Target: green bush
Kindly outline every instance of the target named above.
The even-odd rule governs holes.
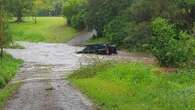
[[[128,35],[124,40],[126,46],[130,51],[133,50],[137,50],[144,51],[146,50],[148,46],[147,46],[149,42],[151,39],[151,27],[149,23],[147,22],[143,22],[141,23],[137,23],[139,24],[133,23],[132,22],[130,26],[129,24],[128,32]]]
[[[127,33],[128,29],[128,24],[129,24],[127,20],[125,18],[121,17],[118,17],[116,18],[110,22],[104,27],[104,31],[105,35],[109,41],[110,41],[117,44],[117,45],[121,46],[123,43],[124,38],[128,36],[128,31]]]
[[[119,17],[117,17],[113,20],[107,25],[106,25],[104,29],[105,37],[110,40],[109,41],[118,45],[129,49],[130,50],[139,49],[144,50],[144,48],[148,43],[151,38],[151,28],[150,23],[146,22],[136,23],[137,22],[132,22],[128,21],[128,19],[124,16],[125,17],[121,16]]]
[[[152,23],[152,30],[153,32],[152,41],[150,45],[152,53],[155,55],[160,62],[160,64],[167,66],[183,66],[193,58],[192,54],[193,52],[193,47],[191,42],[192,38],[192,37],[185,32],[177,32],[177,31],[174,26],[175,25],[170,25],[166,19],[160,18],[156,18]]]
[[[85,18],[86,12],[84,11],[82,11],[72,17],[71,21],[71,25],[72,27],[77,29],[80,30],[84,29],[86,26],[85,22]]]
[[[130,6],[133,0],[88,0],[88,7],[87,26],[88,24],[89,28],[96,29],[98,36],[100,36],[104,35],[104,27],[110,22],[122,13],[120,12],[126,9],[126,8]]]
[[[14,59],[12,56],[5,54],[3,58],[1,59],[0,64],[0,89],[4,87],[13,77],[16,73],[19,68],[19,67],[22,63],[22,61],[20,60]]]
[[[3,77],[0,76],[0,88],[3,88],[6,84],[6,83]]]
[[[3,48],[7,47],[5,46],[7,45],[12,41],[12,37],[11,37],[8,25],[8,20],[7,16],[6,11],[5,11],[1,9],[0,12],[0,57],[3,57]]]
[[[80,20],[79,18],[80,18],[80,14],[78,14],[82,11],[80,10],[86,9],[86,5],[85,7],[86,3],[86,0],[67,0],[64,5],[64,10],[63,15],[67,18],[67,22],[70,26],[72,23],[71,23],[72,21],[75,22],[75,20],[79,20],[78,22],[80,23]],[[73,23],[74,24],[76,23]]]

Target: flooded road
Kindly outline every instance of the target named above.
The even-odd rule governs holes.
[[[11,54],[15,57],[24,60],[24,65],[18,73],[16,77],[11,83],[22,82],[21,86],[14,96],[7,102],[6,110],[92,110],[92,105],[89,100],[84,97],[77,91],[69,85],[69,82],[65,80],[72,70],[79,68],[81,64],[87,64],[83,60],[82,56],[74,53],[82,48],[77,47],[69,46],[65,44],[57,44],[37,43],[39,44],[24,42],[18,42],[26,49],[11,49],[5,50]]]
[[[16,77],[11,83],[22,82],[21,86],[13,97],[7,102],[6,110],[93,110],[92,103],[79,92],[77,90],[70,86],[69,81],[65,80],[72,71],[79,68],[81,65],[85,65],[90,63],[97,59],[101,61],[104,60],[127,59],[133,61],[147,61],[152,62],[151,57],[139,56],[123,52],[119,52],[119,55],[113,56],[108,56],[86,55],[77,54],[74,52],[81,50],[81,47],[70,46],[66,44],[58,44],[38,43],[20,42],[18,43],[26,48],[24,49],[7,49],[6,51],[15,57],[24,60],[24,64],[18,73]]]

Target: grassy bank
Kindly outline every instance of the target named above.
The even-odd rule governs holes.
[[[177,72],[168,74],[161,74],[157,68],[139,63],[106,63],[104,64],[99,64],[81,68],[80,70],[75,71],[73,75],[70,76],[70,79],[75,86],[81,89],[82,92],[88,96],[103,110],[194,110],[195,108],[195,70],[189,71],[185,70],[181,71],[181,70]]]
[[[66,42],[70,40],[77,34],[76,30],[66,25],[66,20],[62,17],[38,17],[37,20],[37,24],[35,24],[31,17],[27,17],[23,19],[26,22],[20,23],[10,23],[10,26],[11,30],[14,40],[19,41],[24,41],[39,42],[43,42],[58,43],[62,43]]]
[[[0,90],[0,110],[5,110],[3,109],[5,105],[8,100],[9,97],[19,88],[20,84],[21,83],[16,83],[18,84],[8,84],[5,88],[1,89]]]
[[[96,44],[109,43],[109,42],[105,37],[101,37],[99,38],[95,38],[89,39],[89,40],[84,43],[86,44]]]
[[[9,55],[5,55],[2,60],[1,58],[0,61],[0,108],[3,108],[4,104],[7,100],[10,95],[16,90],[19,84],[8,84],[8,83],[15,75],[17,71],[22,63],[22,61],[21,60],[17,60],[13,58]]]

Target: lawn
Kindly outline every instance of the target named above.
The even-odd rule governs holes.
[[[63,43],[68,41],[72,39],[77,33],[78,32],[74,29],[68,26],[67,26],[65,18],[61,17],[38,17],[37,20],[37,24],[35,24],[31,17],[25,17],[23,23],[10,23],[10,29],[12,33],[14,40],[19,41],[23,41],[40,42],[58,43]]]
[[[70,76],[70,80],[74,86],[78,87],[81,91],[85,94],[102,110],[195,110],[195,70],[179,70],[174,73],[165,74],[160,72],[157,67],[149,66],[145,65],[141,63],[120,63],[109,63],[96,64],[85,67],[83,67],[79,70],[77,70]]]
[[[19,84],[8,84],[9,81],[14,77],[17,72],[17,71],[22,63],[22,61],[20,60],[15,59],[9,55],[4,55],[3,59],[0,59],[0,110],[1,110],[1,107],[2,109],[4,105],[7,100],[17,88],[18,88]]]

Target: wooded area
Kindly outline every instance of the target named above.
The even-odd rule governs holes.
[[[114,43],[123,48],[128,48],[131,52],[132,50],[141,51],[148,51],[154,54],[162,65],[171,66],[183,66],[190,62],[194,59],[194,38],[195,32],[194,28],[195,14],[195,2],[192,0],[128,0],[121,0],[123,1],[115,0],[87,0],[69,0],[65,3],[64,14],[67,17],[70,25],[78,29],[85,29],[85,28],[98,30],[98,37],[104,37],[110,42]]]

